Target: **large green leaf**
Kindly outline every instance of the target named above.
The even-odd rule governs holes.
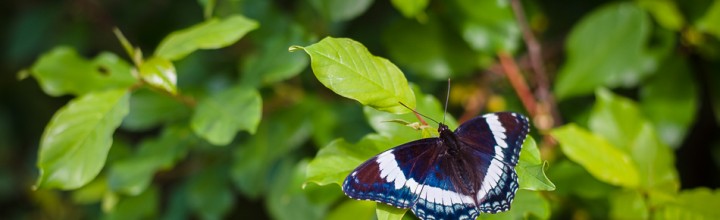
[[[534,190],[545,190],[550,191],[555,190],[555,185],[547,177],[544,171],[547,164],[542,162],[539,150],[535,141],[531,136],[528,136],[522,147],[518,164],[515,169],[518,175],[519,180],[518,181],[521,189]]]
[[[422,15],[423,11],[428,6],[429,2],[429,0],[391,0],[391,2],[395,8],[399,10],[403,15],[404,16],[408,18],[413,18]]]
[[[712,190],[705,188],[698,188],[696,189],[684,190],[679,193],[672,202],[661,208],[654,214],[657,219],[719,219],[720,217],[720,197],[720,191],[716,190]]]
[[[173,95],[177,94],[177,73],[173,64],[168,60],[164,58],[160,57],[153,57],[144,61],[138,68],[139,74],[143,81],[154,87],[168,92]]]
[[[196,50],[201,49],[215,49],[224,47],[232,44],[237,41],[250,31],[259,27],[258,23],[252,20],[239,15],[235,15],[221,20],[221,19],[214,18],[188,28],[171,33],[159,44],[155,52],[155,56],[162,57],[172,61],[181,59]]]
[[[560,144],[561,149],[566,156],[582,166],[597,179],[614,185],[618,185],[628,187],[635,187],[639,185],[639,175],[637,169],[629,155],[618,149],[605,139],[573,124],[569,124],[552,130],[551,134]]]
[[[456,16],[462,18],[457,20],[462,36],[474,50],[495,55],[494,54],[499,51],[513,51],[518,48],[521,35],[520,29],[515,19],[509,0],[485,1],[463,0],[455,0],[458,13]]]
[[[33,65],[31,69],[31,73],[38,81],[44,92],[52,96],[59,96],[67,94],[80,95],[95,91],[109,89],[127,88],[137,81],[131,74],[130,69],[130,65],[118,57],[114,54],[105,52],[100,54],[92,60],[87,60],[80,56],[73,48],[61,46],[55,48],[41,56]]]
[[[478,219],[536,219],[534,217],[541,219],[550,219],[550,203],[538,192],[523,190],[518,190],[510,210],[508,211],[495,214],[484,213],[479,215]]]
[[[461,38],[443,26],[438,19],[429,19],[429,21],[423,24],[408,20],[399,20],[393,23],[384,31],[383,39],[391,59],[401,67],[409,69],[409,73],[414,73],[429,78],[439,80],[446,80],[449,78],[455,78],[472,73],[472,71],[478,64],[479,57],[463,42]]]
[[[645,13],[635,5],[631,3],[615,3],[603,7],[586,16],[575,26],[569,36],[566,44],[567,60],[560,70],[556,79],[555,93],[559,99],[588,94],[593,92],[599,86],[615,87],[622,86],[634,86],[654,67],[656,62],[646,51],[651,24]]]
[[[374,56],[361,44],[350,39],[328,37],[317,43],[306,47],[294,46],[289,49],[293,51],[302,49],[310,55],[312,68],[315,75],[321,83],[339,95],[356,100],[365,105],[384,111],[396,113],[405,113],[410,111],[398,103],[403,103],[411,108],[416,108],[415,96],[410,88],[404,75],[396,66],[386,59]]]
[[[191,125],[194,132],[198,135],[214,145],[227,145],[232,141],[238,131],[243,130],[254,133],[260,121],[262,106],[262,100],[258,92],[254,89],[239,87],[234,87],[213,95],[201,101],[198,105],[191,119]]]
[[[89,93],[71,101],[57,112],[48,124],[41,139],[37,165],[40,171],[40,175],[35,186],[37,188],[47,188],[76,189],[91,181],[100,171],[103,167],[112,142],[112,135],[121,122],[123,117],[128,113],[128,101],[127,90],[111,90]]]
[[[657,135],[652,124],[643,117],[637,104],[632,101],[622,97],[617,96],[606,90],[601,89],[597,91],[597,100],[590,117],[590,127],[594,134],[600,135],[610,142],[615,147],[630,155],[639,172],[641,186],[647,189],[660,189],[670,192],[674,192],[679,186],[679,182],[676,171],[674,167],[674,158],[671,150],[667,145],[663,144]]]
[[[325,18],[332,22],[337,22],[349,20],[354,18],[360,15],[369,8],[373,1],[374,0],[357,0],[353,1],[339,0],[310,0],[309,2],[312,7],[317,11]]]
[[[688,65],[684,59],[680,57],[674,56],[666,60],[656,74],[651,77],[641,88],[640,93],[640,106],[643,112],[653,124],[660,138],[667,144],[675,148],[679,147],[689,130],[691,123],[695,120],[695,116],[699,105],[698,95],[699,93],[697,85],[693,79]],[[677,85],[682,85],[682,88],[672,89]]]

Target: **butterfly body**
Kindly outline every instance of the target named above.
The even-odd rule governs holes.
[[[410,208],[415,215],[422,219],[475,219],[480,212],[494,213],[508,210],[518,187],[516,174],[514,168],[519,157],[520,148],[529,130],[527,118],[515,113],[504,112],[488,114],[475,118],[461,125],[453,132],[445,124],[439,124],[439,138],[427,138],[409,142],[381,153],[365,162],[348,175],[343,184],[343,190],[350,198],[382,202],[400,208]]]

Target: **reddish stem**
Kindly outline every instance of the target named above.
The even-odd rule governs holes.
[[[498,56],[502,67],[508,79],[519,97],[525,108],[533,119],[536,115],[537,107],[537,103],[526,82],[520,72],[513,58],[508,54],[504,52],[498,52]]]

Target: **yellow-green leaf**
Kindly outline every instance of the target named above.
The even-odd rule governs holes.
[[[639,175],[637,169],[629,155],[620,150],[603,138],[599,137],[588,131],[573,124],[570,124],[554,129],[551,133],[554,138],[557,139],[564,154],[569,158],[582,166],[597,179],[615,185],[636,188],[639,184]]]

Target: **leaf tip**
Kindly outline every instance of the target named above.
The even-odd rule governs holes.
[[[290,46],[288,49],[289,52],[294,52],[300,50],[304,50],[305,48],[301,46],[293,45],[294,46]]]
[[[16,79],[19,81],[21,81],[29,77],[31,74],[30,70],[26,69],[21,69],[23,70],[18,71],[16,75]]]

